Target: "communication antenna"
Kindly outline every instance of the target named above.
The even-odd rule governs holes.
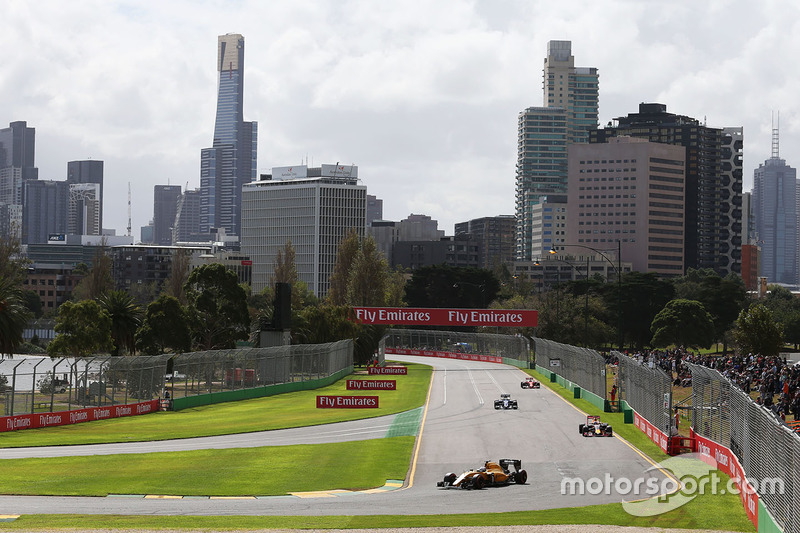
[[[131,185],[129,180],[128,185],[128,217],[127,232],[127,236],[131,236],[132,227],[131,218]]]
[[[772,159],[779,159],[779,110],[777,113],[777,120],[776,119],[776,113],[773,111],[772,118],[772,151],[771,155]]]

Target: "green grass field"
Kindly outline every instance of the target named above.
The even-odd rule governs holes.
[[[107,480],[89,479],[106,476],[117,467],[112,456],[89,474],[74,473],[67,480],[48,481],[71,472],[80,472],[103,457],[4,461],[2,491],[21,494],[65,494],[83,490],[97,494],[113,493],[198,494],[190,491],[190,485],[213,486],[216,493],[259,495],[337,488],[356,489],[382,485],[386,479],[402,479],[407,471],[414,442],[413,436],[351,443],[257,448],[250,450],[220,450],[151,454],[137,460],[140,468],[132,467]],[[181,516],[26,515],[12,522],[0,522],[0,531],[43,529],[75,530],[136,528],[161,530],[206,529],[243,531],[267,528],[364,528],[557,524],[598,524],[674,528],[715,529],[750,532],[756,530],[748,520],[737,496],[706,494],[675,510],[653,517],[634,517],[626,513],[619,504],[537,511],[459,515],[310,516],[217,517]],[[279,397],[191,409],[194,423],[229,416],[240,420],[237,427],[249,427],[243,420],[253,416],[252,403],[281,399],[285,401],[260,406],[257,411],[283,420],[286,427],[299,426],[302,415],[294,412],[295,403]],[[639,430],[623,423],[622,414],[601,413],[590,403],[572,398],[569,391],[551,383],[535,372],[527,371],[575,406],[590,414],[599,414],[614,425],[615,433],[658,462],[667,456]],[[287,485],[274,477],[248,475],[254,471],[288,468],[298,464],[298,454],[323,454],[324,461],[309,483]],[[408,395],[425,400],[430,374],[414,371],[425,378],[414,381],[414,392],[408,380]],[[131,440],[153,440],[142,436],[164,434],[164,429],[146,427],[125,429]],[[358,475],[347,483],[341,479],[342,464],[351,460]],[[209,477],[209,472],[218,469],[224,477],[236,478],[236,486],[246,483],[245,490],[236,488],[232,482]],[[385,462],[386,453],[397,458],[384,467],[369,460],[371,454]],[[194,476],[180,492],[175,485],[176,478]],[[140,419],[179,418],[182,413],[167,413],[162,416],[149,415]],[[326,389],[324,393],[344,391],[344,380]],[[83,424],[93,427],[114,422]],[[310,391],[313,398],[324,389]],[[79,426],[52,429],[57,432]],[[8,491],[9,481],[17,488]],[[47,475],[38,476],[44,468]],[[304,393],[289,393],[287,397]]]
[[[230,434],[316,425],[394,414],[419,407],[424,404],[432,370],[430,366],[408,364],[408,375],[394,376],[368,376],[364,373],[348,376],[363,379],[397,379],[397,391],[346,391],[346,378],[321,389],[295,392],[262,398],[204,406],[173,412],[163,412],[138,416],[57,427],[0,433],[0,447],[15,447],[134,442]],[[375,395],[380,396],[379,409],[316,409],[316,396],[328,394]]]

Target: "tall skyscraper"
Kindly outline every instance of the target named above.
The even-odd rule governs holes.
[[[516,173],[515,209],[516,223],[516,259],[534,261],[531,236],[541,228],[535,228],[532,214],[533,206],[539,203],[541,197],[551,195],[565,195],[567,191],[567,146],[571,143],[586,143],[589,136],[589,131],[597,127],[599,102],[599,77],[597,69],[592,67],[575,67],[570,41],[549,41],[547,49],[547,55],[544,61],[544,107],[529,107],[518,115],[518,153]]]
[[[794,285],[798,283],[798,218],[797,201],[796,196],[798,191],[796,169],[787,165],[785,160],[779,158],[778,128],[773,128],[772,156],[754,170],[754,185],[752,199],[755,216],[755,226],[761,249],[761,276],[766,277],[769,283],[780,283]]]
[[[172,243],[193,241],[200,233],[200,215],[201,193],[200,189],[190,190],[186,189],[182,194],[177,203],[175,219],[173,226]]]
[[[243,121],[244,67],[244,37],[238,34],[227,34],[218,37],[218,54],[217,67],[219,78],[216,119],[212,147],[201,150],[201,198],[200,229],[201,233],[212,233],[212,228],[224,228],[228,235],[241,235],[241,215],[242,185],[256,179],[257,163],[257,123]]]
[[[241,252],[252,260],[252,291],[257,294],[270,284],[278,253],[290,240],[295,250],[295,260],[298,276],[316,296],[324,298],[330,287],[329,279],[333,272],[340,241],[353,229],[363,237],[366,227],[367,189],[358,183],[358,167],[323,165],[314,169],[303,166],[273,168],[271,175],[262,176],[262,180],[246,184],[243,190],[243,215],[241,241]],[[292,179],[272,179],[289,173]]]
[[[22,239],[22,225],[24,197],[24,182],[38,179],[38,169],[34,166],[35,144],[35,129],[27,126],[25,120],[9,123],[9,127],[0,129],[0,205],[4,206],[0,213],[0,230],[4,236],[11,236],[18,239]]]
[[[181,197],[181,187],[178,185],[156,185],[154,188],[154,215],[153,219],[154,233],[153,239],[156,245],[168,246],[172,244],[172,235],[175,222],[178,204]]]
[[[23,229],[22,242],[28,244],[39,244],[47,242],[51,234],[67,234],[67,224],[69,185],[66,181],[38,180],[30,180],[25,182],[25,205],[23,213]]]
[[[652,142],[685,146],[686,150],[684,244],[684,267],[698,269],[711,268],[721,275],[741,272],[741,259],[743,159],[743,145],[742,128],[712,128],[691,117],[668,113],[664,104],[642,103],[639,107],[639,112],[615,119],[616,123],[590,132],[590,143],[604,143],[614,136],[628,136],[647,139]]]
[[[102,234],[103,215],[103,199],[104,163],[100,160],[80,160],[68,162],[67,175],[67,182],[72,185],[75,184],[97,184],[97,186],[94,199],[96,202],[95,208],[97,212],[91,216],[98,218],[96,222],[92,222],[85,227],[90,228],[94,228],[96,223],[98,228],[97,233],[85,233],[88,235],[98,235]],[[95,190],[94,188],[84,188],[75,189],[78,190]]]
[[[68,183],[69,189],[67,220],[67,233],[74,235],[102,235],[101,202],[101,186],[97,183]]]

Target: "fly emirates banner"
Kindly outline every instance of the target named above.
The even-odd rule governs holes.
[[[538,322],[538,312],[534,310],[471,309],[420,308],[354,307],[355,316],[358,322],[364,324],[389,325],[420,325],[443,326],[486,326],[509,327],[536,327]]]

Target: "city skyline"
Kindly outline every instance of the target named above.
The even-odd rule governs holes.
[[[577,64],[595,66],[600,72],[599,125],[636,111],[640,102],[662,102],[674,113],[693,116],[713,126],[743,125],[745,139],[744,190],[752,190],[754,168],[770,156],[771,112],[781,111],[782,158],[794,166],[800,158],[800,116],[795,99],[800,77],[787,63],[800,49],[800,33],[793,30],[800,8],[775,1],[753,5],[744,1],[695,5],[688,2],[574,2],[557,14],[542,1],[524,4],[452,1],[432,6],[349,4],[347,10],[332,2],[218,5],[213,3],[91,2],[30,4],[11,0],[0,23],[0,40],[12,51],[0,91],[6,114],[2,124],[23,120],[36,130],[36,165],[42,180],[63,180],[68,160],[104,160],[104,226],[124,235],[127,224],[127,188],[131,181],[134,236],[152,217],[152,186],[167,184],[200,187],[198,153],[213,137],[216,36],[230,32],[241,33],[249,43],[243,115],[260,123],[258,173],[286,164],[355,163],[370,194],[384,199],[384,219],[399,220],[415,212],[432,216],[449,235],[455,223],[478,217],[513,214],[517,115],[524,108],[541,105],[542,54],[550,40],[570,40]],[[658,5],[658,21],[647,15]]]

